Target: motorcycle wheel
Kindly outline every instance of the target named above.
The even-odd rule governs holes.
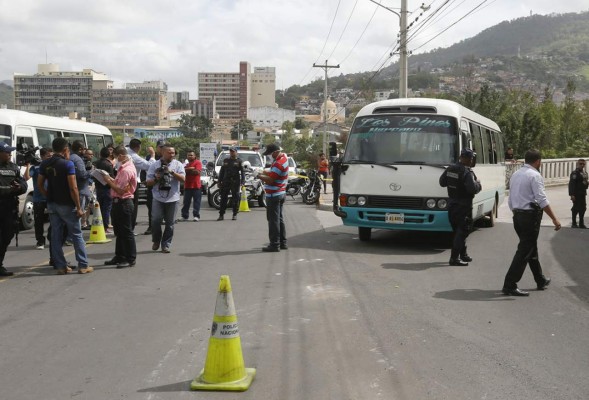
[[[317,203],[319,198],[318,193],[315,191],[308,191],[310,192],[305,195],[303,195],[303,202],[308,205],[311,205]]]
[[[301,192],[301,187],[298,185],[293,185],[287,188],[287,194],[293,197],[297,195]]]
[[[258,196],[258,203],[259,207],[266,207],[266,197],[264,192]]]
[[[215,190],[210,194],[209,199],[210,199],[209,204],[212,208],[213,207],[218,210],[222,207],[220,206],[221,202],[221,195],[220,190]],[[228,207],[229,207],[230,201],[229,199],[228,203]]]

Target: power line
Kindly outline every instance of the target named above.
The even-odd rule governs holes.
[[[327,58],[330,59],[333,54],[337,48],[347,28],[351,18],[353,14],[355,9],[358,2],[358,0],[356,0],[356,1],[349,16],[345,25],[341,33],[335,46],[330,54]]]

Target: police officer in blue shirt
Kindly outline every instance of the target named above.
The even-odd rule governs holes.
[[[449,199],[448,217],[454,233],[454,237],[449,264],[455,266],[467,266],[472,259],[468,254],[465,242],[470,232],[472,221],[472,204],[474,196],[481,191],[481,185],[471,168],[475,154],[470,148],[463,148],[460,154],[459,162],[448,167],[441,176],[439,180],[440,186],[447,187]]]

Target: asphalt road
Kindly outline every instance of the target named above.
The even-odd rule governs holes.
[[[289,199],[286,209],[289,250],[278,253],[261,253],[268,236],[264,210],[259,208],[240,214],[238,220],[217,222],[215,210],[203,209],[201,222],[177,223],[171,254],[151,251],[150,236],[138,236],[138,266],[124,270],[98,266],[93,274],[57,276],[47,264],[47,251],[35,250],[33,232],[21,233],[19,249],[11,245],[4,264],[18,274],[0,282],[0,400],[57,399],[356,399],[589,399],[589,307],[588,230],[571,229],[565,188],[549,188],[548,193],[565,227],[556,233],[547,222],[540,235],[540,255],[546,275],[554,279],[547,291],[537,292],[530,271],[526,272],[519,287],[532,290],[529,298],[504,297],[499,290],[518,241],[504,204],[495,228],[478,228],[469,239],[469,253],[476,259],[467,267],[449,267],[448,235],[375,231],[371,242],[360,242],[355,228],[344,227],[333,214]],[[257,368],[257,376],[247,393],[189,392],[189,384],[204,366],[219,280],[223,273],[231,277],[246,367]],[[111,257],[115,242],[88,246],[91,262],[97,266]],[[138,232],[146,229],[145,206],[140,209]]]

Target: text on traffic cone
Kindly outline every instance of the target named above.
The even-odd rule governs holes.
[[[200,375],[191,382],[191,390],[244,391],[248,389],[256,373],[255,368],[245,368],[242,351],[238,325],[229,276],[223,275],[220,280],[209,344],[204,368]]]

